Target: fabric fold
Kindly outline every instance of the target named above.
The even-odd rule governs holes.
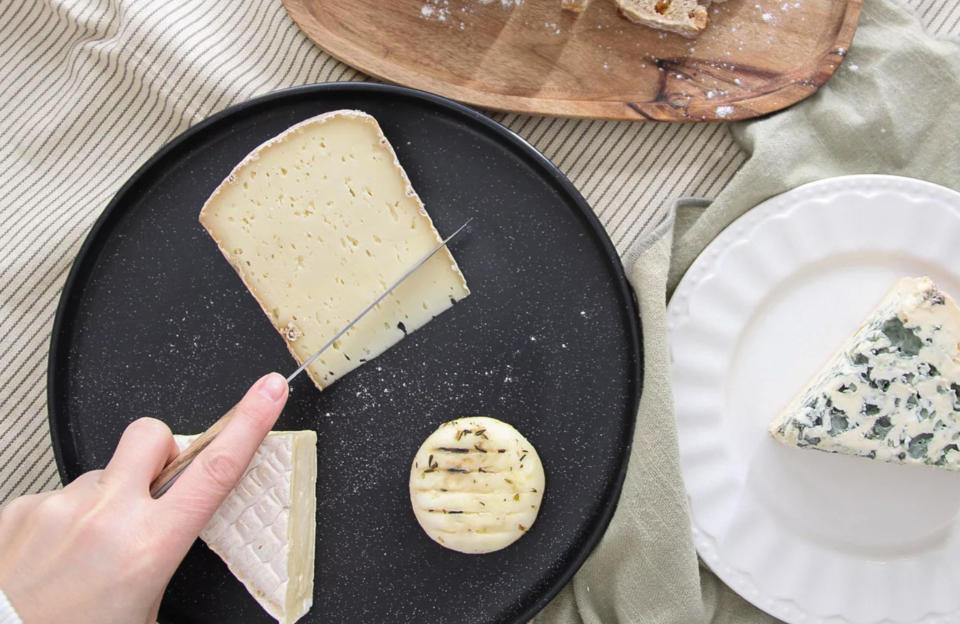
[[[915,14],[890,0],[872,0],[864,5],[861,23],[847,59],[830,82],[816,94],[780,114],[731,126],[735,138],[750,156],[714,202],[689,198],[675,202],[669,222],[625,253],[624,260],[640,304],[644,350],[644,383],[630,463],[618,507],[603,540],[568,585],[537,619],[550,624],[630,623],[635,624],[758,624],[778,621],[743,600],[697,560],[691,534],[689,509],[678,462],[665,305],[681,277],[702,250],[730,223],[764,200],[811,181],[846,174],[880,173],[910,176],[960,189],[960,81],[960,47],[959,42],[936,38],[924,32]]]

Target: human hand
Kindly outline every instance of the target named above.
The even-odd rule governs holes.
[[[21,497],[0,508],[0,586],[25,624],[151,624],[156,621],[160,600],[170,578],[204,526],[237,482],[284,406],[289,389],[283,377],[275,372],[258,380],[240,402],[230,422],[160,499],[152,499],[149,486],[165,465],[178,455],[178,448],[167,425],[157,420],[143,417],[128,426],[106,468],[85,473],[61,490]]]

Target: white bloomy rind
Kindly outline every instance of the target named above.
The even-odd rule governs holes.
[[[430,538],[443,546],[460,552],[474,554],[493,552],[508,546],[527,532],[536,520],[542,500],[545,484],[543,467],[534,447],[515,429],[507,423],[488,417],[459,418],[445,423],[426,439],[414,458],[409,481],[411,503],[417,520]]]
[[[769,427],[772,435],[785,444],[897,463],[927,465],[960,471],[960,310],[951,298],[937,289],[930,278],[903,278],[889,292],[860,328]]]
[[[339,110],[302,121],[253,150],[214,191],[201,210],[200,220],[286,343],[296,360],[302,364],[410,267],[442,240],[376,120],[362,111]],[[306,371],[321,390],[356,367],[377,356],[469,294],[464,278],[449,250],[445,247],[402,283]]]
[[[200,534],[205,543],[224,560],[230,570],[264,609],[281,624],[293,624],[311,609],[313,596],[316,523],[316,478],[317,472],[316,433],[312,431],[271,432],[262,443],[237,486],[230,493]],[[175,439],[181,451],[197,436],[176,435]]]

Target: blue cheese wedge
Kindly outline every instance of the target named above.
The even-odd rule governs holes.
[[[960,471],[960,310],[950,297],[938,289],[930,278],[903,278],[895,285],[861,327],[769,427],[776,439],[788,445],[906,464],[925,465]]]
[[[199,219],[281,335],[295,359],[302,364],[419,259],[442,240],[375,118],[360,111],[340,110],[305,120],[255,149],[232,172],[204,204]],[[355,325],[306,371],[321,390],[353,369],[380,354],[469,294],[466,282],[449,250],[444,247]]]
[[[523,536],[534,523],[538,515],[545,487],[545,475],[538,455],[532,444],[511,425],[490,417],[473,417],[454,420],[442,425],[424,441],[412,463],[409,483],[411,504],[416,518],[429,537],[446,548],[469,554],[487,553],[504,548]]]
[[[317,470],[316,433],[312,431],[272,432],[265,438],[240,481],[224,501],[200,534],[205,543],[224,560],[230,570],[265,610],[281,624],[293,624],[311,609],[313,598],[316,522],[316,480]],[[178,436],[174,438],[182,451],[196,436]]]

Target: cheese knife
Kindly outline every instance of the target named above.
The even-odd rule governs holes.
[[[153,498],[160,498],[186,469],[199,453],[211,443],[231,419],[236,407],[234,406],[205,431],[196,437],[191,444],[163,469],[150,486],[150,493]],[[398,279],[384,291],[315,353],[285,379],[288,385],[371,310],[374,308],[408,277],[423,265],[471,222],[472,218],[464,223],[428,253],[418,260]]]

